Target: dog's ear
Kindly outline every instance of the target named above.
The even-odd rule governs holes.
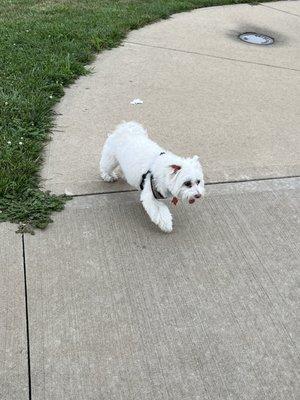
[[[194,162],[198,162],[199,160],[199,156],[195,155],[195,157],[194,155],[192,159]]]
[[[173,173],[177,173],[181,168],[181,166],[173,164],[174,165],[170,165],[171,169],[172,167]]]

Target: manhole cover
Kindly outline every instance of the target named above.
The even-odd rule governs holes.
[[[268,45],[274,43],[274,39],[271,37],[266,35],[254,33],[252,32],[248,32],[240,35],[239,36],[240,39],[245,42],[253,44],[264,45]]]

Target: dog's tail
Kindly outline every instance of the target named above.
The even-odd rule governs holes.
[[[148,136],[148,134],[146,130],[144,129],[142,125],[137,122],[134,121],[126,122],[125,121],[118,125],[115,131],[116,136],[117,135],[127,134],[129,133],[131,135],[141,135]]]

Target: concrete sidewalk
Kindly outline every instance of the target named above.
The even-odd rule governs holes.
[[[99,181],[98,163],[100,150],[107,135],[123,120],[137,120],[146,126],[151,137],[167,148],[183,155],[198,153],[204,166],[207,181],[214,182],[287,176],[299,174],[299,138],[300,114],[298,109],[300,80],[300,58],[299,17],[269,8],[278,3],[268,3],[268,7],[244,5],[208,8],[176,15],[170,19],[131,33],[122,47],[100,54],[92,68],[94,74],[80,79],[68,89],[66,95],[58,107],[57,132],[48,148],[47,159],[43,173],[46,188],[61,194],[66,190],[75,194],[96,193],[127,188],[123,184],[110,185]],[[237,34],[251,30],[269,34],[277,40],[273,46],[259,46],[247,44],[237,39]],[[145,104],[134,106],[129,104],[135,98],[141,98]],[[280,2],[282,7],[290,7],[290,2]]]
[[[300,2],[290,1],[253,6],[245,5],[208,8],[178,15],[130,34],[122,47],[101,54],[93,65],[94,74],[80,79],[69,89],[58,107],[57,129],[48,147],[43,175],[45,187],[59,193],[66,191],[79,195],[66,205],[66,210],[54,216],[55,222],[45,231],[23,237],[15,234],[11,225],[1,224],[0,273],[0,400],[19,400],[29,399],[62,400],[294,400],[300,396],[296,386],[299,366],[296,306],[299,301],[299,203],[300,179],[292,176],[299,175],[299,105],[300,47],[299,38]],[[144,124],[152,137],[164,146],[182,155],[200,154],[208,182],[206,199],[193,206],[178,205],[174,210],[174,233],[167,235],[157,230],[144,213],[137,196],[123,181],[108,185],[98,179],[99,152],[107,134],[122,120],[135,119]],[[236,39],[237,34],[254,30],[275,37],[275,44],[269,47],[245,44]],[[137,96],[145,101],[142,105],[132,106],[129,102]]]

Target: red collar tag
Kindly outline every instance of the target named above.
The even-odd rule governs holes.
[[[179,201],[177,197],[173,197],[171,203],[175,205],[176,206],[178,202]]]

